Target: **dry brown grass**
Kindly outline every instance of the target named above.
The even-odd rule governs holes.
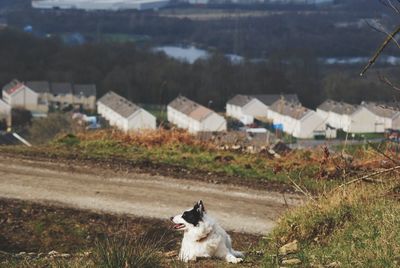
[[[398,191],[400,186],[398,173],[394,172],[379,177],[385,183],[370,183],[358,182],[321,195],[315,200],[311,201],[304,206],[288,212],[278,223],[277,227],[268,238],[267,248],[270,256],[274,256],[280,246],[295,240],[300,241],[300,250],[297,255],[305,267],[323,265],[335,262],[341,263],[341,267],[398,267],[400,259],[400,235],[397,231],[400,227],[400,205]],[[267,266],[277,264],[278,257],[267,257],[265,262]]]
[[[124,133],[120,131],[116,130],[101,130],[93,132],[83,132],[76,134],[80,141],[101,140],[114,140],[119,141],[125,144],[132,145],[144,146],[148,148],[161,146],[168,145],[168,146],[175,145],[202,146],[200,147],[215,148],[211,143],[203,142],[198,139],[193,135],[183,130],[177,130],[179,129],[171,130],[158,129],[156,130],[148,130],[137,132]]]

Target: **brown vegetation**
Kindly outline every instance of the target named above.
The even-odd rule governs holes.
[[[79,210],[6,199],[0,199],[0,267],[60,267],[54,258],[49,258],[48,252],[55,251],[69,255],[65,260],[61,260],[65,267],[110,267],[119,261],[125,260],[129,263],[145,263],[144,267],[182,267],[176,259],[177,252],[180,244],[181,234],[171,229],[170,222],[152,219],[136,218],[126,215],[118,215],[102,214]],[[252,247],[258,244],[259,236],[237,233],[231,233],[235,247],[247,252]],[[213,267],[215,261],[204,260],[198,263],[199,267]],[[260,260],[249,257],[248,265],[256,265]],[[19,252],[34,253],[35,258],[29,258],[29,255],[18,254]],[[154,266],[148,266],[149,262]],[[219,262],[222,266],[224,262]],[[133,265],[128,267],[138,267]]]
[[[124,133],[116,130],[103,130],[92,132],[79,133],[76,135],[79,140],[84,141],[91,141],[95,140],[99,141],[110,140],[119,141],[123,143],[128,145],[132,145],[143,146],[148,148],[164,146],[184,145],[193,146],[200,146],[206,148],[210,148],[215,147],[210,143],[202,142],[193,135],[186,131],[177,129],[173,130],[165,130],[161,128],[155,131],[148,131],[144,130],[139,132]]]

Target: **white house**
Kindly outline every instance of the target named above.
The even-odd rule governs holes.
[[[365,107],[360,105],[355,112],[350,115],[350,123],[348,127],[347,128],[343,128],[344,131],[352,133],[380,133],[384,132],[384,125],[378,122],[375,114]]]
[[[269,115],[273,121],[274,126],[279,126],[284,132],[289,134],[297,138],[309,139],[319,135],[324,136],[328,138],[335,138],[337,133],[327,126],[326,118],[321,117],[318,113],[312,110],[302,106],[300,103],[290,102],[291,101],[281,100],[277,101],[272,105],[270,106],[270,110]]]
[[[76,108],[81,108],[89,110],[95,110],[96,106],[96,86],[93,84],[81,84],[61,83],[57,82],[53,83],[49,83],[48,81],[26,81],[25,86],[39,94],[38,101],[39,105],[48,106],[46,107],[52,106],[58,108],[65,108],[69,106],[72,106]]]
[[[6,120],[8,126],[10,126],[11,122],[11,106],[9,105],[1,99],[0,100],[0,121],[2,120]]]
[[[298,101],[297,95],[293,94],[277,95],[279,94],[261,94],[259,95],[237,95],[228,101],[226,105],[226,111],[227,115],[235,118],[239,120],[245,124],[250,124],[254,122],[254,118],[264,118],[268,117],[268,113],[269,107],[275,102],[281,99],[284,99],[290,101]]]
[[[246,95],[236,95],[226,103],[226,115],[237,119],[241,121],[245,125],[253,123],[255,116],[261,114],[267,113],[268,108],[262,103],[258,100],[250,96]]]
[[[74,96],[73,97],[73,101],[72,105],[76,107],[81,107],[85,109],[91,110],[95,110],[96,106],[96,96],[97,92],[96,85],[92,84],[74,84],[73,87]]]
[[[358,108],[358,106],[342,102],[338,102],[331,100],[327,100],[317,107],[317,113],[322,117],[327,119],[327,123],[332,127],[345,130],[350,128],[351,120],[351,116]]]
[[[50,96],[50,84],[46,81],[29,81],[24,83],[26,87],[35,92],[38,94],[38,104],[42,107],[43,112],[47,112],[48,111]]]
[[[377,117],[374,113],[371,108],[372,107],[368,108],[362,105],[354,105],[342,102],[338,102],[331,100],[327,100],[317,108],[317,113],[322,117],[327,119],[327,123],[334,128],[341,129],[346,132],[357,133],[376,133],[383,132],[385,128],[383,119]]]
[[[39,94],[29,88],[18,80],[14,80],[3,87],[2,94],[3,100],[13,108],[22,108],[28,110],[32,112],[39,112],[43,108],[38,102]]]
[[[126,132],[134,130],[156,129],[156,117],[151,114],[142,108],[136,105],[130,101],[119,95],[111,91],[107,93],[97,101],[97,109],[98,113],[104,117],[108,121],[110,125],[122,130],[122,131]]]
[[[225,131],[227,130],[227,124],[225,118],[211,110],[182,96],[179,96],[167,105],[167,111],[168,121],[176,125],[180,128],[186,129],[192,133],[202,132]]]
[[[362,102],[361,105],[367,109],[375,115],[376,124],[377,132],[384,132],[384,130],[389,129],[400,129],[400,110],[398,107],[394,107],[389,105],[376,103],[372,102]]]

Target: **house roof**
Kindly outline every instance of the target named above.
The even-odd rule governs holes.
[[[75,84],[73,87],[74,91],[74,95],[82,95],[86,97],[95,96],[96,96],[96,85],[92,84]]]
[[[299,102],[297,94],[264,94],[248,95],[244,95],[238,94],[228,101],[227,103],[233,105],[242,107],[249,103],[249,102],[255,98],[257,99],[266,105],[269,106],[280,99],[284,99],[290,102]]]
[[[51,83],[51,91],[53,94],[62,95],[71,94],[73,93],[72,86],[70,83],[64,83],[54,82],[56,83]]]
[[[206,118],[211,114],[215,112],[183,96],[179,96],[176,98],[171,102],[167,105],[198,121],[201,121]]]
[[[281,99],[273,103],[270,107],[271,110],[283,115],[299,120],[301,119],[307,114],[313,110],[311,110],[303,106],[299,103],[291,102]]]
[[[137,111],[141,109],[140,107],[128,100],[112,91],[110,91],[101,97],[98,101],[99,102],[113,110],[120,115],[125,118],[127,118]]]
[[[196,103],[183,96],[179,96],[176,98],[167,105],[169,106],[187,115],[188,115],[193,111],[200,105]]]
[[[387,104],[382,104],[371,102],[363,102],[361,105],[376,115],[381,117],[388,118],[392,118],[396,115],[400,113],[400,109],[395,107],[386,105]]]
[[[257,99],[262,102],[266,105],[269,106],[271,105],[275,102],[281,99],[283,99],[289,102],[295,102],[295,103],[299,102],[299,100],[297,94],[259,94],[257,95],[251,95],[252,97]]]
[[[213,111],[203,106],[200,106],[197,108],[189,114],[189,116],[198,121],[201,121],[208,117],[209,115],[213,113]]]
[[[237,94],[239,95],[236,95],[232,98],[229,100],[228,100],[227,104],[229,104],[242,107],[246,105],[248,103],[254,98],[252,97],[247,95],[243,95]]]
[[[9,83],[4,86],[2,90],[8,94],[12,94],[21,89],[22,89],[23,85],[23,83],[22,83],[16,79],[14,79]]]
[[[358,105],[354,105],[343,102],[337,102],[329,99],[325,101],[320,105],[317,108],[321,110],[329,112],[330,111],[331,111],[338,114],[345,114],[349,115],[353,113],[358,109]]]
[[[38,93],[49,93],[50,91],[50,86],[49,82],[45,81],[27,81],[25,84],[27,87],[34,91]]]

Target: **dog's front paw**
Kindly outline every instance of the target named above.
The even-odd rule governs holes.
[[[234,258],[236,259],[231,262],[232,263],[239,263],[243,262],[243,259],[241,258]]]
[[[226,258],[226,261],[230,263],[239,263],[243,262],[243,258],[238,258],[232,255],[228,255]]]
[[[194,256],[195,257],[191,256],[193,257],[180,257],[179,259],[180,261],[188,263],[190,261],[195,261],[198,259]]]

